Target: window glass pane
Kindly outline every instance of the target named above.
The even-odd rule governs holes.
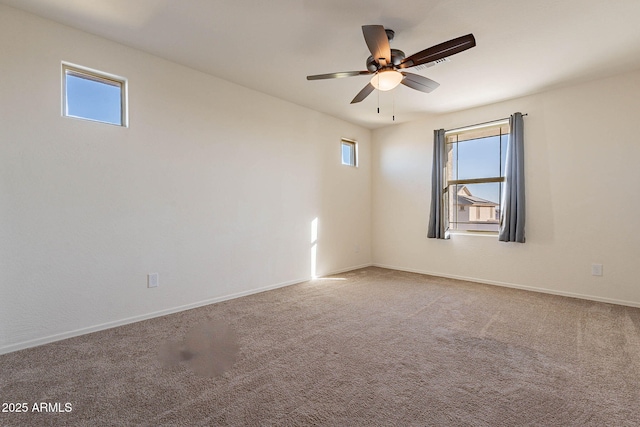
[[[500,176],[500,136],[492,136],[492,137],[473,139],[458,143],[458,161],[457,167],[458,179],[467,179],[495,177]]]
[[[447,142],[457,141],[460,142],[468,140],[493,136],[498,136],[509,132],[509,125],[507,123],[500,125],[491,125],[484,127],[477,127],[462,131],[448,133],[445,137]]]
[[[504,176],[505,172],[506,158],[507,147],[509,139],[509,134],[507,133],[506,135],[502,135],[501,138],[501,176]]]
[[[122,85],[115,82],[106,83],[90,77],[84,77],[75,72],[71,73],[67,72],[65,76],[66,82],[66,115],[70,116],[119,125],[122,125]]]
[[[346,165],[355,166],[355,144],[350,142],[342,141],[342,164]]]
[[[471,193],[472,199],[479,203],[491,203],[495,205],[499,205],[500,201],[500,182],[494,183],[466,184],[465,186],[470,193]]]
[[[456,196],[458,189],[458,185],[451,185],[448,189],[447,196],[448,200],[447,207],[448,205],[449,221],[449,225],[450,229],[457,230],[458,214],[457,210],[458,210],[457,196]]]
[[[449,197],[449,219],[451,229],[457,230],[480,231],[492,231],[497,232],[499,227],[500,199],[500,191],[501,183],[483,183],[479,184],[466,184],[452,185],[448,188],[451,193]]]
[[[449,144],[446,144],[447,156],[447,165],[446,163],[447,177],[446,175],[447,180],[454,180],[458,179],[457,175],[458,171],[457,168],[458,160],[457,162],[458,156],[458,147],[457,143],[453,143]]]
[[[350,147],[346,144],[342,144],[342,163],[347,165],[351,164],[351,160],[350,156],[351,152]]]
[[[448,188],[445,188],[443,194],[443,206],[442,213],[444,221],[444,226],[445,234],[448,234],[450,227],[449,215],[450,209],[450,200],[449,196],[450,192]]]

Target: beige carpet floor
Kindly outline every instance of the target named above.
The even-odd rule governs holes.
[[[367,268],[283,288],[0,356],[0,394],[2,402],[29,403],[27,413],[0,412],[0,426],[212,426],[216,425],[263,426],[640,426],[640,309],[626,307],[376,268]],[[234,366],[213,378],[193,369],[194,351],[182,349],[180,363],[163,364],[161,355],[168,342],[179,342],[199,325],[226,323],[238,345]],[[56,412],[32,412],[33,403],[48,402]],[[63,411],[68,402],[72,411]]]

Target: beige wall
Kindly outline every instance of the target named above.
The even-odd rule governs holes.
[[[311,222],[318,217],[317,273],[322,275],[371,263],[370,180],[370,131],[129,48],[4,6],[0,6],[0,324],[0,353],[259,290],[309,279],[311,272]],[[61,60],[127,77],[129,81],[130,129],[61,117]],[[341,137],[358,140],[360,157],[358,169],[341,166]],[[146,288],[146,274],[159,272],[160,288]]]
[[[640,199],[637,188],[640,183],[640,119],[640,71],[471,110],[425,118],[421,121],[375,130],[373,137],[373,258],[375,265],[552,292],[640,306],[640,282],[637,271],[637,263],[640,252],[640,223],[636,214],[640,209]],[[516,111],[530,114],[525,119],[525,153],[527,212],[526,244],[499,243],[496,237],[456,234],[450,241],[426,239],[430,193],[433,129],[449,129],[505,117]],[[604,264],[604,276],[591,276],[591,263]]]

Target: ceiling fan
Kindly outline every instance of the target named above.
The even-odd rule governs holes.
[[[307,76],[307,80],[315,80],[340,78],[363,75],[373,75],[370,81],[355,97],[350,103],[357,103],[362,101],[375,89],[383,91],[391,90],[401,83],[413,89],[428,93],[436,89],[440,84],[423,76],[399,70],[427,64],[438,61],[455,54],[476,46],[474,35],[470,34],[453,39],[423,50],[408,57],[401,50],[391,49],[389,43],[394,38],[394,30],[386,29],[381,25],[364,25],[362,29],[365,41],[371,53],[366,62],[367,71],[351,71]]]

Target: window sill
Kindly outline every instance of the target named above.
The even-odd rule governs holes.
[[[490,231],[476,231],[456,230],[451,230],[449,231],[450,235],[474,236],[487,237],[497,238],[498,236],[498,232]]]

